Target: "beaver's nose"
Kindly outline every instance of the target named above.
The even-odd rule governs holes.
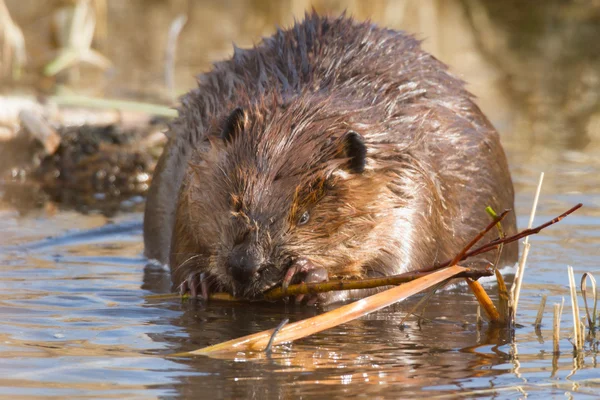
[[[228,257],[227,266],[232,277],[239,283],[244,284],[250,282],[255,275],[260,271],[263,260],[261,253],[258,249],[253,246],[249,246],[245,244],[240,244],[235,246]]]

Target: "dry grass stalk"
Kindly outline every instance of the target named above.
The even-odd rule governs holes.
[[[47,76],[53,76],[64,70],[77,66],[84,61],[101,69],[108,69],[112,64],[107,58],[92,48],[92,44],[96,25],[96,19],[94,11],[90,5],[89,0],[77,0],[72,10],[64,10],[56,14],[56,18],[61,34],[57,36],[61,46],[56,57],[44,67],[44,74]]]
[[[526,262],[530,247],[529,238],[526,236],[524,243],[524,247],[511,290],[512,304],[512,311],[511,311],[513,322],[517,312],[521,288],[525,270]],[[540,194],[544,176],[543,171],[540,176],[534,199],[528,225],[528,229],[532,228],[535,215]]]
[[[510,308],[509,303],[509,296],[508,292],[507,287],[501,273],[497,269],[494,271],[496,278],[497,282],[499,299],[498,306],[498,310],[500,317],[500,323],[504,324],[511,319],[509,317],[509,312]]]
[[[598,295],[596,287],[596,281],[594,277],[591,273],[587,272],[582,275],[580,286],[585,307],[588,321],[589,329],[593,330],[595,328],[597,316],[597,311]],[[588,276],[592,285],[592,292],[593,308],[591,313],[588,305],[587,298],[587,280]]]
[[[573,270],[572,266],[568,266],[568,270],[569,282],[571,298],[572,305],[573,323],[573,339],[572,343],[576,352],[580,351],[583,347],[583,339],[584,335],[581,329],[579,309],[576,288]]]
[[[91,108],[104,109],[112,109],[124,111],[140,112],[163,117],[174,118],[178,115],[177,110],[167,106],[140,102],[120,100],[96,98],[92,97],[75,95],[59,95],[49,97],[49,101],[59,106],[67,106]]]
[[[432,273],[404,285],[392,288],[320,315],[290,324],[285,325],[273,339],[273,345],[293,341],[353,320],[407,298],[455,276],[466,269],[459,266],[453,266]],[[273,335],[274,329],[261,332],[187,353],[174,354],[173,356],[205,355],[212,356],[227,353],[233,353],[241,351],[263,351]]]
[[[520,293],[527,259],[529,252],[531,246],[530,243],[524,243],[522,253],[517,268],[514,281],[511,287],[510,294],[511,315],[513,319],[513,324],[514,324],[518,307],[518,302],[520,298]]]
[[[24,35],[18,25],[12,19],[4,0],[0,0],[0,39],[3,43],[1,53],[2,75],[12,75],[12,79],[19,79],[22,69],[27,61]]]
[[[536,318],[534,325],[537,329],[541,326],[547,298],[548,297],[545,293],[542,297],[538,310]]]
[[[107,5],[107,0],[94,0],[94,12],[96,16],[96,24],[95,37],[100,43],[104,43],[106,39],[108,31],[107,14],[108,16]]]
[[[557,302],[554,305],[553,332],[553,350],[554,354],[559,352],[560,329],[560,306]]]
[[[175,65],[177,42],[179,36],[188,19],[185,14],[180,14],[173,21],[170,26],[167,39],[167,43],[165,53],[165,64],[164,70],[166,87],[173,98],[175,98]]]
[[[43,116],[50,126],[71,127],[85,125],[95,126],[116,124],[126,129],[133,127],[149,126],[154,116],[170,118],[177,115],[177,111],[167,106],[148,103],[95,98],[83,96],[58,96],[38,98],[31,96],[0,96],[0,142],[12,140],[20,134],[19,129],[24,123],[23,113],[32,113]],[[161,131],[159,136],[167,138]]]
[[[560,328],[560,323],[562,315],[564,304],[564,298],[562,298],[562,304],[555,303],[554,306],[553,332],[553,350],[554,354],[559,354]]]

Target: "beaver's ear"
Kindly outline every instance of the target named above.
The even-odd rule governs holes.
[[[234,138],[244,130],[247,120],[247,114],[242,108],[238,107],[231,112],[228,117],[224,120],[222,124],[221,137],[224,141],[229,142],[233,141]]]
[[[353,131],[348,131],[343,137],[344,149],[345,155],[349,160],[349,169],[355,173],[361,173],[364,171],[366,164],[367,149],[363,136]]]

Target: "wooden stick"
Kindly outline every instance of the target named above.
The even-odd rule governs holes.
[[[357,280],[333,280],[321,283],[310,283],[312,284],[303,283],[290,285],[285,292],[281,287],[277,287],[265,293],[263,300],[272,301],[280,299],[284,297],[305,294],[313,294],[331,291],[336,291],[360,289],[367,289],[385,286],[394,286],[412,281],[428,275],[432,272],[409,272],[402,274],[394,275],[386,277],[368,278]],[[491,276],[492,272],[488,270],[485,271],[466,269],[458,277],[479,279],[478,278],[484,276]]]
[[[19,119],[23,128],[26,130],[29,135],[40,143],[43,147],[46,155],[53,155],[61,142],[61,137],[50,125],[41,114],[31,110],[22,110],[19,114]]]
[[[432,272],[442,269],[449,266],[452,260],[443,263],[435,265],[412,272],[388,277],[378,278],[371,278],[360,280],[344,280],[331,281],[324,283],[290,285],[285,295],[280,288],[275,288],[265,294],[264,300],[275,300],[288,295],[305,294],[311,294],[334,290],[344,290],[372,288],[382,286],[396,285],[414,280],[427,275]],[[508,237],[500,238],[465,253],[462,260],[494,249],[503,244],[513,242],[529,235],[535,234],[547,227],[558,222],[583,206],[579,203],[559,216],[535,228],[529,229]],[[479,277],[489,275],[488,271],[479,271],[466,269],[460,277],[470,277],[475,279]],[[163,294],[159,295],[151,295],[145,297],[150,300],[181,297],[181,294]],[[233,299],[232,297],[223,293],[216,293],[211,295],[210,299],[221,300],[226,300]]]
[[[293,341],[350,321],[385,307],[414,295],[458,274],[465,271],[465,267],[453,266],[435,272],[403,285],[392,288],[320,315],[290,324],[283,327],[274,338],[273,345]],[[172,356],[206,355],[210,356],[241,351],[264,351],[275,329],[265,331],[239,338],[187,353],[179,353]]]
[[[290,285],[285,293],[280,286],[270,290],[261,298],[255,301],[276,301],[288,296],[294,296],[302,294],[313,294],[334,291],[361,289],[367,289],[388,286],[395,286],[413,281],[422,277],[427,276],[432,272],[408,272],[408,273],[378,278],[371,278],[352,280],[333,280],[321,283],[303,283]],[[170,293],[143,296],[147,300],[156,300],[179,299],[186,300],[190,298],[189,294]],[[492,272],[488,270],[474,270],[466,269],[455,277],[458,278],[469,278],[476,279],[486,276],[491,276]],[[242,299],[236,298],[227,293],[217,292],[209,294],[209,300],[214,301],[245,301]]]

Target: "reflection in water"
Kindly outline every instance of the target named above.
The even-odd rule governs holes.
[[[472,296],[461,287],[436,294],[424,313],[426,320],[419,326],[414,320],[400,328],[400,320],[419,298],[288,345],[276,347],[271,359],[262,354],[238,354],[235,360],[165,357],[172,353],[195,349],[276,326],[284,317],[294,321],[315,315],[319,309],[267,304],[195,304],[143,299],[145,294],[169,291],[170,281],[161,266],[144,266],[139,214],[118,215],[112,219],[90,212],[87,216],[46,206],[21,218],[11,207],[0,207],[0,263],[0,393],[7,395],[99,396],[104,397],[196,396],[257,398],[326,397],[354,395],[400,397],[477,392],[480,396],[520,395],[515,386],[528,393],[562,396],[566,390],[590,395],[598,391],[598,333],[591,335],[584,353],[574,357],[568,339],[571,323],[570,308],[565,306],[559,354],[552,354],[550,307],[539,332],[531,326],[542,294],[547,294],[549,306],[567,296],[565,265],[573,264],[576,272],[597,271],[600,254],[600,160],[594,152],[598,145],[598,73],[596,52],[597,6],[581,2],[498,2],[483,0],[378,1],[368,2],[314,1],[317,10],[337,12],[346,7],[359,18],[370,16],[389,27],[402,27],[426,39],[424,46],[452,66],[479,97],[479,103],[504,136],[518,195],[516,205],[520,226],[524,226],[540,170],[547,172],[538,215],[539,221],[548,219],[581,201],[584,209],[531,239],[532,245],[518,317],[523,325],[512,332],[475,326],[475,305]],[[231,53],[232,40],[245,47],[272,31],[275,23],[287,24],[307,6],[308,1],[138,1],[108,2],[106,39],[98,48],[116,64],[111,74],[98,78],[97,71],[81,69],[82,80],[71,87],[113,96],[143,95],[155,97],[162,92],[162,59],[168,24],[182,11],[189,15],[179,45],[176,85],[181,92],[195,85],[191,76]],[[6,1],[25,33],[33,63],[42,63],[50,47],[48,10],[60,2]]]
[[[400,330],[401,309],[409,306],[396,307],[300,341],[291,345],[277,347],[271,359],[262,354],[238,354],[235,361],[222,360],[203,357],[176,360],[197,370],[209,372],[206,377],[184,377],[186,393],[198,392],[201,388],[214,387],[218,397],[247,396],[254,398],[289,396],[324,393],[349,394],[359,391],[373,395],[391,393],[401,389],[404,394],[416,393],[424,387],[449,385],[456,389],[455,382],[463,377],[466,371],[473,378],[491,379],[507,371],[498,367],[509,361],[509,355],[495,349],[507,342],[506,332],[488,329],[480,333],[473,324],[466,324],[460,319],[468,312],[473,318],[474,306],[469,294],[456,292],[446,294],[430,307],[436,312],[427,314],[428,319],[443,315],[447,320],[422,324],[421,329],[414,323]],[[230,338],[274,327],[283,317],[295,320],[312,316],[316,312],[311,309],[270,305],[214,305],[188,308],[171,324],[184,327],[188,335],[177,350],[190,350]],[[455,313],[439,305],[447,300],[454,303]],[[161,337],[155,340],[178,341],[173,338]]]

